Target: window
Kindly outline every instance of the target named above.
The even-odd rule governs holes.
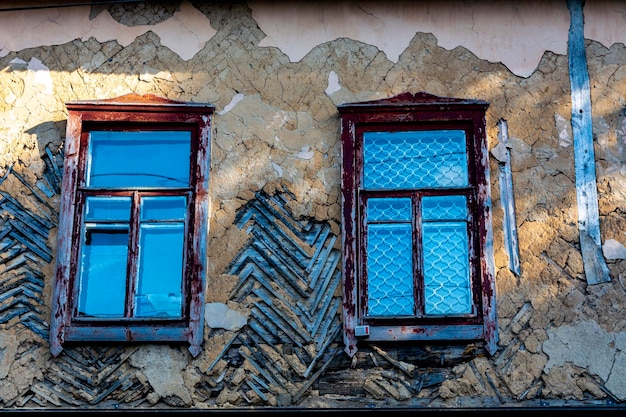
[[[422,93],[414,94],[405,93],[389,99],[341,105],[343,164],[342,168],[344,313],[344,338],[347,354],[354,355],[360,337],[375,341],[432,340],[442,341],[483,340],[491,354],[496,350],[497,337],[489,180],[488,156],[485,129],[485,112],[489,104],[483,101],[445,98]]]
[[[214,107],[208,105],[176,102],[152,96],[133,95],[110,100],[73,102],[66,105],[69,111],[65,148],[65,158],[51,332],[51,351],[56,357],[66,342],[188,342],[193,356],[200,352],[203,326],[204,281],[208,222],[208,171],[210,122]]]

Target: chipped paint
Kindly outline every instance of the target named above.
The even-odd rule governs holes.
[[[184,60],[192,59],[216,33],[206,16],[185,0],[171,18],[155,25],[145,25],[130,27],[116,22],[107,11],[100,12],[94,20],[89,19],[91,7],[85,6],[2,12],[2,25],[0,25],[0,57],[29,48],[47,45],[59,45],[77,39],[86,40],[92,37],[101,42],[114,40],[123,46],[128,46],[138,37],[151,30],[159,36],[162,44],[176,53]],[[16,33],[23,34],[28,33],[28,36],[15,36]]]
[[[465,47],[481,58],[493,62],[501,62],[517,75],[527,77],[533,72],[546,51],[564,54],[567,49],[568,12],[564,2],[558,0],[525,2],[522,8],[514,4],[456,0],[451,2],[423,1],[378,2],[374,1],[342,2],[328,0],[303,4],[291,2],[278,3],[265,0],[253,0],[248,3],[259,26],[267,35],[259,45],[279,47],[294,62],[299,61],[316,46],[339,38],[346,37],[376,46],[393,62],[397,62],[417,32],[432,33],[438,40],[439,46],[451,50],[459,46]],[[552,23],[548,26],[542,24],[546,20]]]
[[[209,303],[205,304],[205,320],[208,326],[213,329],[216,329],[220,328],[228,330],[238,330],[247,324],[248,317],[236,311],[229,308],[226,304],[216,302],[214,303]]]
[[[341,85],[339,83],[338,74],[334,71],[330,71],[329,75],[328,76],[328,85],[325,91],[326,95],[331,95],[341,89]]]
[[[223,115],[231,111],[235,106],[238,103],[244,99],[244,95],[240,93],[239,93],[234,96],[233,97],[230,102],[226,105],[222,111],[218,112],[218,115]]]
[[[567,362],[586,369],[603,380],[607,389],[610,389],[611,393],[620,400],[626,400],[626,380],[623,375],[626,368],[626,357],[623,353],[626,349],[626,332],[615,333],[606,331],[593,321],[584,321],[571,325],[547,329],[548,340],[543,343],[543,351],[550,357],[544,368],[548,374],[555,367],[562,366]]]
[[[309,146],[305,146],[303,147],[302,147],[301,151],[296,154],[296,158],[308,160],[313,159],[314,153]]]

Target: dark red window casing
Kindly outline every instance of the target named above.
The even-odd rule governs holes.
[[[341,121],[342,161],[342,178],[343,302],[344,336],[345,350],[351,357],[357,350],[358,338],[354,331],[361,326],[369,326],[366,340],[377,341],[423,340],[428,341],[484,341],[489,352],[494,353],[497,347],[497,321],[495,305],[495,278],[492,241],[491,206],[488,151],[485,124],[485,113],[489,104],[485,101],[434,96],[426,93],[404,93],[387,99],[338,105]],[[411,196],[418,192],[425,195],[433,191],[397,190],[372,193],[362,187],[363,165],[363,133],[370,131],[436,130],[451,129],[466,131],[469,184],[467,188],[453,191],[467,196],[470,214],[468,251],[470,260],[473,313],[462,317],[439,317],[370,318],[366,316],[367,290],[364,262],[366,247],[364,232],[364,203],[370,196]],[[419,280],[416,284],[416,297],[424,296]],[[419,268],[419,259],[415,259],[415,268]]]
[[[194,357],[200,353],[203,338],[204,308],[204,294],[206,267],[206,238],[208,231],[208,188],[211,123],[214,105],[180,102],[149,95],[130,94],[109,100],[81,101],[65,103],[69,113],[67,125],[64,153],[64,168],[58,237],[57,260],[54,284],[50,337],[51,352],[55,357],[62,351],[64,343],[113,342],[188,342],[190,351]],[[76,207],[79,199],[90,193],[98,196],[98,191],[80,191],[84,185],[89,131],[93,130],[186,130],[191,132],[190,187],[186,192],[191,200],[187,223],[184,264],[182,317],[175,320],[142,319],[124,320],[91,320],[76,317],[77,277],[80,261],[77,254],[80,243],[80,232],[83,214]],[[108,195],[124,195],[129,193],[122,191],[108,191]],[[166,191],[154,195],[168,195]]]

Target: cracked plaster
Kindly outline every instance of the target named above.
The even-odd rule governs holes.
[[[2,25],[0,25],[0,57],[25,49],[45,45],[58,45],[77,39],[86,40],[93,37],[100,42],[115,40],[122,46],[127,46],[140,36],[149,31],[156,33],[161,38],[161,44],[169,48],[184,60],[190,60],[216,33],[205,16],[188,2],[183,2],[173,17],[158,24],[129,27],[115,21],[108,12],[103,11],[93,20],[89,19],[90,7],[85,6],[2,12]],[[29,35],[27,36],[13,36],[17,33]]]
[[[433,1],[421,2],[404,1],[389,3],[378,3],[373,1],[345,2],[328,1],[309,3],[286,2],[282,4],[265,0],[253,0],[248,3],[259,26],[267,36],[261,41],[260,46],[275,46],[288,55],[291,61],[299,61],[316,46],[343,37],[347,37],[377,46],[392,62],[397,62],[416,32],[431,33],[437,37],[439,45],[450,50],[460,46],[467,48],[480,58],[493,62],[501,62],[518,76],[529,77],[546,51],[562,54],[566,54],[569,14],[565,2],[556,0],[527,2],[523,8],[477,1],[467,2],[456,1],[446,3],[447,11],[440,14],[442,3]],[[3,12],[3,24],[0,28],[0,57],[16,51],[37,46],[61,44],[79,38],[83,40],[93,37],[100,41],[116,40],[123,46],[127,46],[137,37],[151,30],[160,37],[162,43],[185,60],[191,59],[216,33],[205,16],[188,2],[182,2],[178,11],[170,18],[158,24],[129,27],[115,21],[106,10],[89,20],[90,8],[86,6]],[[586,24],[585,36],[608,46],[626,40],[626,5],[618,1],[601,4],[588,3],[585,7]],[[552,26],[547,29],[537,15],[549,16]],[[13,36],[14,33],[28,33],[30,36]]]
[[[279,177],[298,193],[296,213],[317,211],[319,219],[338,219],[338,181],[336,129],[332,105],[362,98],[380,98],[408,86],[428,90],[434,86],[425,81],[435,79],[450,87],[436,92],[466,92],[468,97],[490,95],[492,117],[505,117],[510,121],[512,166],[517,183],[521,241],[525,261],[521,282],[507,294],[502,271],[497,272],[500,287],[498,313],[506,319],[527,299],[538,308],[529,325],[538,334],[549,325],[563,324],[564,317],[582,309],[585,296],[575,285],[581,284],[582,260],[573,243],[577,238],[571,198],[566,196],[572,181],[560,185],[550,180],[571,174],[571,131],[567,109],[557,104],[569,91],[558,82],[566,79],[562,56],[544,64],[532,80],[519,80],[509,75],[487,77],[483,88],[464,90],[465,85],[477,85],[493,68],[480,67],[477,59],[459,50],[452,54],[441,53],[429,36],[406,53],[416,53],[409,66],[390,70],[387,62],[366,63],[374,76],[363,77],[364,71],[350,72],[343,68],[343,56],[353,57],[364,47],[357,42],[340,42],[342,57],[331,56],[327,64],[313,67],[314,74],[322,66],[324,74],[310,79],[307,64],[289,66],[277,51],[263,63],[276,70],[285,101],[272,100],[277,85],[270,83],[257,90],[242,88],[232,69],[242,70],[246,65],[224,64],[216,65],[224,79],[206,80],[202,71],[212,67],[204,62],[227,62],[209,56],[209,47],[193,58],[197,77],[186,81],[168,75],[170,61],[152,62],[137,76],[134,72],[125,79],[106,73],[50,71],[36,58],[14,59],[5,73],[6,112],[0,112],[0,120],[7,133],[6,149],[0,152],[0,162],[29,161],[40,162],[38,144],[61,142],[60,123],[50,126],[41,122],[64,120],[63,86],[71,85],[84,96],[117,96],[130,87],[160,94],[160,80],[166,79],[180,90],[173,90],[172,96],[206,100],[205,90],[220,98],[212,153],[214,192],[223,209],[212,211],[211,248],[215,248],[210,266],[221,273],[223,265],[243,244],[247,236],[233,225],[236,210],[257,190]],[[605,376],[605,387],[616,396],[625,396],[626,333],[608,333],[591,322],[551,331],[543,351],[551,356],[550,369],[566,372],[571,362]],[[177,397],[185,405],[189,400],[179,374],[194,367],[180,353],[142,347],[131,360],[155,389],[148,401]],[[526,350],[520,349],[508,367],[509,373],[500,375],[516,396],[536,388],[547,357],[531,347],[530,338],[524,339]],[[19,385],[5,384],[0,391],[0,399],[7,401],[28,388],[34,370],[8,363],[17,346],[0,338],[0,351],[4,345],[5,359],[0,358],[0,376],[13,366],[12,375],[29,376]],[[597,308],[607,330],[614,320],[614,329],[623,322],[619,312],[623,305],[619,293],[611,295],[615,305],[608,311],[604,304]],[[616,142],[626,144],[626,121],[619,115],[620,124],[606,116],[609,126],[619,125]],[[571,305],[561,304],[556,297],[557,286],[568,285]],[[598,94],[623,84],[621,76],[598,84]],[[240,75],[242,79],[269,78],[269,70],[256,72],[256,68]],[[590,61],[609,74],[615,71],[595,54]],[[501,339],[525,336],[518,323],[510,334],[501,331]],[[218,291],[213,286],[209,296],[226,303],[228,291]],[[469,64],[480,77],[457,80]],[[287,104],[314,96],[313,106],[291,107]],[[613,198],[625,188],[621,185],[601,194],[603,199]],[[345,66],[358,71],[367,59],[350,60]],[[544,268],[542,255],[549,256],[560,269]],[[91,69],[105,62],[101,52],[89,61]],[[319,118],[313,114],[322,97],[325,103]],[[620,221],[614,220],[606,230],[622,230]],[[162,372],[176,374],[172,382],[161,380]],[[417,73],[421,77],[398,82],[407,73]],[[124,57],[137,52],[143,45],[138,41]],[[240,50],[235,43],[225,53],[235,56]],[[46,94],[51,74],[55,95]],[[226,328],[233,323],[221,317],[219,327]],[[222,348],[206,342],[207,353]],[[370,83],[384,76],[389,85]],[[495,234],[496,248],[501,248],[500,233]],[[171,365],[163,371],[159,361],[166,361]],[[325,214],[326,204],[333,204],[333,210]],[[317,122],[331,116],[331,124]],[[554,63],[554,76],[547,69]],[[615,271],[622,271],[620,264],[615,263]],[[157,36],[145,40],[152,45]],[[615,202],[605,204],[614,211]],[[169,51],[164,57],[176,58]],[[535,186],[541,180],[546,187]],[[537,346],[545,339],[538,337]],[[121,55],[112,62],[122,61]]]
[[[215,302],[205,304],[205,319],[209,327],[215,329],[220,328],[230,330],[238,330],[247,324],[248,317],[236,311],[231,309],[224,303]]]
[[[253,12],[253,16],[267,36],[259,46],[276,46],[289,56],[291,61],[299,61],[317,45],[337,39],[347,37],[377,46],[395,63],[417,32],[432,33],[438,40],[439,46],[451,50],[459,46],[465,47],[481,58],[493,62],[501,62],[517,75],[527,77],[534,71],[545,52],[550,51],[560,54],[566,54],[569,22],[569,13],[565,2],[556,0],[525,2],[523,8],[508,4],[476,1],[456,1],[443,3],[435,1],[418,2],[406,1],[384,3],[373,1],[346,2],[326,1],[305,4],[284,2],[277,8],[276,3],[265,0],[253,0],[248,3]],[[548,16],[553,25],[548,28],[541,23],[544,19],[537,19],[537,15]],[[622,32],[616,25],[614,38],[619,38]],[[597,14],[604,16],[605,10],[598,10]],[[442,7],[448,8],[442,13]]]
[[[597,323],[590,321],[583,321],[570,326],[562,326],[556,329],[547,329],[548,340],[543,343],[543,350],[549,357],[544,370],[547,374],[553,366],[562,366],[566,363],[571,363],[579,367],[587,369],[590,373],[598,376],[605,382],[605,386],[613,395],[621,400],[626,400],[626,332],[614,333],[605,331]]]

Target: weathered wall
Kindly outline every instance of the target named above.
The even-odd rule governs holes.
[[[626,213],[626,56],[624,22],[614,10],[626,10],[619,2],[592,2],[585,9],[602,242],[612,281],[594,286],[586,284],[578,236],[567,41],[569,15],[565,1],[537,2],[514,6],[504,2],[488,7],[481,2],[410,2],[386,8],[373,2],[300,4],[251,1],[246,4],[136,4],[4,12],[0,16],[0,271],[0,404],[6,408],[37,407],[165,407],[268,406],[341,407],[375,405],[433,406],[555,404],[570,400],[582,404],[626,401]],[[363,345],[353,361],[344,356],[340,333],[340,150],[337,104],[387,97],[406,91],[490,101],[487,119],[490,148],[498,144],[498,121],[508,121],[522,275],[511,273],[503,241],[503,212],[499,201],[498,160],[491,158],[495,256],[500,343],[497,353],[489,358],[479,345]],[[204,351],[194,360],[183,345],[69,346],[55,359],[48,351],[50,307],[67,101],[110,98],[132,92],[157,94],[175,100],[215,103],[210,182],[211,200]]]

